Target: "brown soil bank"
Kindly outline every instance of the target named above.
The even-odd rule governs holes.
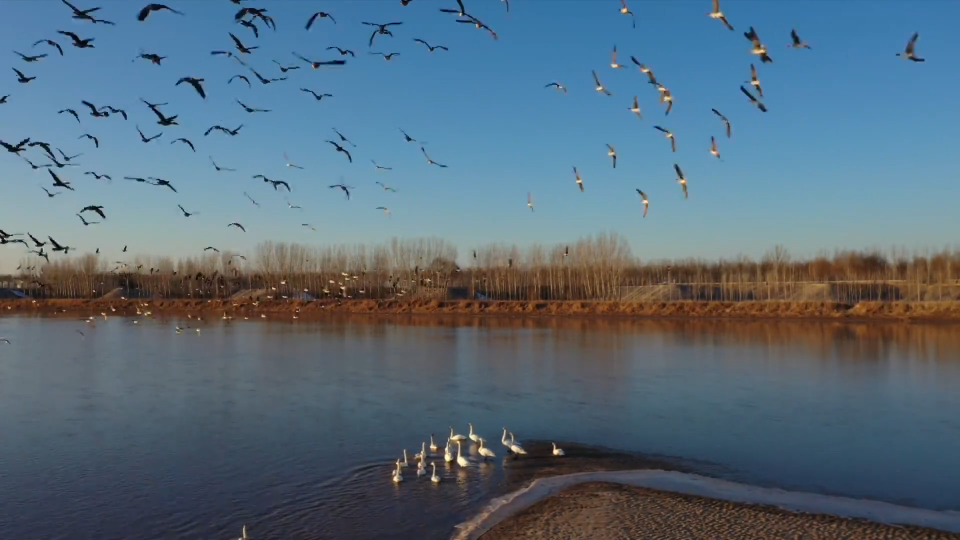
[[[755,539],[759,540],[788,539],[832,540],[849,539],[868,540],[875,539],[892,540],[896,539],[959,540],[960,535],[917,527],[893,526],[823,515],[794,513],[767,506],[750,505],[621,485],[601,483],[589,483],[571,487],[554,496],[539,502],[498,524],[481,536],[481,540],[537,540],[556,539],[579,540],[590,539],[615,540],[656,539],[660,540]]]
[[[738,302],[701,302],[687,301],[665,302],[625,302],[575,301],[535,302],[513,301],[444,301],[438,300],[382,301],[370,300],[264,301],[258,303],[236,298],[229,300],[102,299],[84,300],[0,300],[0,313],[36,313],[43,314],[68,313],[94,313],[111,311],[116,315],[134,314],[138,305],[159,314],[211,313],[250,314],[299,312],[302,316],[330,313],[403,314],[445,314],[531,316],[594,316],[656,318],[822,319],[869,319],[894,320],[960,321],[960,301],[930,302],[863,302],[853,305],[831,302],[798,302],[776,301]]]

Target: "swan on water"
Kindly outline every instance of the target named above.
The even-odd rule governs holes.
[[[509,448],[516,454],[526,455],[527,453],[515,440],[513,433],[510,433],[511,439]]]
[[[450,450],[450,441],[449,438],[445,447],[444,460],[445,462],[449,463],[454,461],[454,457]]]
[[[403,451],[403,461],[401,462],[398,461],[402,467],[408,467],[409,463],[407,457],[407,452],[405,448]]]
[[[434,434],[431,434],[430,437],[430,446],[429,446],[431,453],[437,453],[439,449],[434,440]]]
[[[469,433],[468,435],[469,439],[475,442],[479,442],[481,438],[480,437],[480,436],[475,433],[474,432],[473,426],[472,424],[468,424],[469,428]]]
[[[244,524],[242,527],[242,535],[236,540],[249,540],[249,537],[247,536],[246,527]]]
[[[553,451],[552,452],[554,456],[565,456],[565,454],[564,450],[557,447],[556,443],[552,443],[553,447]]]
[[[501,442],[505,447],[510,448],[510,443],[507,438],[507,428],[503,427],[503,433],[502,437]]]
[[[485,439],[481,438],[479,440],[479,447],[478,452],[483,458],[485,462],[487,458],[495,458],[496,456],[494,452],[484,446]]]
[[[415,454],[414,458],[422,460],[426,459],[426,443],[422,441],[421,452]]]
[[[461,442],[457,441],[458,452],[456,458],[458,465],[462,467],[468,467],[472,464],[466,458],[461,455]]]
[[[401,464],[399,458],[396,463],[396,468],[392,476],[392,482],[397,483],[404,481],[401,472]]]
[[[425,462],[426,461],[422,460],[418,462],[417,473],[417,477],[424,476],[427,472],[425,466]]]
[[[467,439],[467,437],[461,434],[455,434],[454,429],[451,425],[450,430],[450,440],[454,442],[458,442],[463,441]]]
[[[442,480],[441,479],[440,477],[436,475],[436,465],[435,463],[431,463],[432,469],[431,481],[434,483],[438,483]]]

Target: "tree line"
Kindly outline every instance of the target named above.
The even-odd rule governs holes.
[[[912,300],[935,301],[960,299],[960,250],[910,251],[899,249],[840,250],[797,259],[783,246],[775,246],[757,260],[743,255],[728,259],[645,260],[635,255],[622,235],[605,232],[566,244],[518,246],[499,243],[477,246],[462,254],[453,243],[439,238],[394,239],[381,244],[343,244],[319,246],[274,241],[261,242],[249,253],[224,251],[179,258],[139,255],[117,262],[92,253],[46,260],[35,257],[21,259],[17,274],[0,278],[0,287],[19,288],[37,298],[93,298],[105,295],[176,298],[226,298],[239,293],[289,299],[321,297],[391,299],[413,298],[515,300],[582,300],[661,301],[828,300],[853,303],[865,300]]]

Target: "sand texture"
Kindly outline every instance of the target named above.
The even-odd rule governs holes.
[[[252,298],[235,296],[230,299],[203,300],[106,298],[86,300],[0,300],[0,313],[75,314],[96,314],[109,310],[118,315],[133,315],[138,305],[147,306],[157,314],[179,315],[205,313],[248,315],[295,313],[305,316],[333,313],[400,314],[426,315],[446,314],[520,316],[594,316],[651,318],[810,319],[960,321],[960,302],[863,302],[853,305],[831,302],[754,301],[734,302],[687,301],[657,302],[546,301],[542,302],[511,301],[371,300],[329,300],[305,301],[260,299],[256,306]]]
[[[916,527],[901,527],[822,515],[792,513],[772,507],[742,504],[608,483],[585,483],[565,489],[556,495],[539,502],[498,524],[481,536],[481,540],[578,540],[585,539],[608,540],[691,540],[744,539],[767,540],[793,539],[816,540],[892,540],[897,539],[960,540],[960,535]]]

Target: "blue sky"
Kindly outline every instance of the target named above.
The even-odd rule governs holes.
[[[34,40],[54,38],[66,51],[29,65],[8,52],[8,65],[38,79],[21,85],[11,70],[0,76],[0,95],[12,94],[0,108],[0,139],[12,143],[29,136],[76,154],[82,166],[58,170],[77,189],[49,200],[39,186],[51,186],[46,170],[34,171],[12,153],[0,154],[4,193],[0,200],[0,229],[51,236],[72,246],[113,256],[127,243],[132,253],[190,255],[209,245],[242,251],[268,239],[309,243],[378,242],[392,237],[439,236],[457,243],[463,259],[471,246],[491,241],[559,243],[606,230],[622,233],[642,258],[756,255],[781,242],[800,255],[837,247],[894,246],[941,247],[954,241],[960,226],[960,182],[953,162],[960,108],[955,106],[960,44],[951,23],[960,15],[960,4],[952,2],[725,1],[723,7],[736,32],[707,17],[711,1],[631,2],[638,28],[619,12],[618,0],[572,1],[512,0],[510,14],[495,0],[467,0],[466,9],[498,31],[500,40],[437,11],[456,2],[415,0],[405,8],[396,0],[268,2],[277,32],[261,27],[259,40],[232,20],[237,7],[226,1],[168,1],[187,16],[158,12],[142,23],[135,20],[139,5],[114,0],[76,1],[81,9],[102,5],[99,16],[118,23],[113,27],[76,21],[58,0],[5,2],[5,20],[18,22],[0,34],[0,50],[56,53]],[[282,76],[271,59],[294,66],[293,50],[313,59],[341,58],[325,48],[334,45],[356,51],[345,67],[288,72],[288,80],[265,86],[226,80],[249,72],[233,60],[208,54],[213,49],[233,49],[228,31],[258,49],[245,60],[265,77]],[[675,96],[674,110],[665,118],[655,90],[629,61],[630,54],[647,64]],[[757,64],[770,113],[762,114],[737,90]],[[752,24],[768,47],[775,63],[761,66],[742,34]],[[85,115],[81,99],[126,109],[131,120]],[[139,99],[169,103],[163,111],[179,115],[180,127],[163,128]],[[299,211],[287,209],[286,196],[250,176],[256,173],[290,182]],[[107,222],[84,228],[74,213],[92,203],[106,206]],[[357,144],[352,165],[324,141],[334,138],[334,126]],[[916,52],[928,61],[918,65],[895,58],[913,31],[921,32]],[[370,31],[360,21],[405,23],[367,48]],[[168,178],[180,192],[120,180],[125,175]],[[432,158],[450,168],[427,165],[417,145],[405,143],[398,127],[425,141]],[[95,38],[96,49],[75,49],[57,29]],[[207,100],[175,81],[184,76],[204,77]],[[671,167],[676,161],[685,170],[691,198],[684,202]],[[21,255],[20,247],[2,247],[0,270],[11,270]],[[246,125],[237,137],[202,133],[214,123],[233,127]],[[356,189],[351,202],[327,186],[342,178]],[[812,50],[787,49],[791,27],[811,44]],[[320,18],[309,33],[304,22],[316,9],[331,12],[338,24]],[[168,57],[160,67],[134,58],[141,49]],[[674,155],[654,124],[675,131],[679,148]],[[709,109],[718,108],[734,123],[732,140]],[[648,192],[651,214],[643,220],[635,187]],[[614,97],[594,92],[590,71],[595,69]],[[610,51],[615,44],[627,69],[610,69]],[[451,48],[430,54],[413,37]],[[723,162],[708,154],[711,134],[717,137]],[[318,104],[301,87],[334,94]],[[157,142],[141,143],[135,125],[149,135],[165,133]],[[639,97],[644,120],[627,111],[635,94]],[[618,148],[618,168],[612,169],[604,144]],[[581,170],[587,191],[577,191],[571,166]],[[543,87],[553,80],[570,87],[567,96]],[[80,112],[82,125],[57,111],[68,106]],[[198,152],[169,142],[179,136],[193,140]],[[273,112],[248,115],[235,100]],[[112,184],[95,181],[83,171],[111,174]],[[100,149],[77,137],[86,131],[100,138]],[[207,156],[237,173],[215,173]],[[402,53],[389,63],[369,50]],[[284,151],[305,171],[285,168]],[[235,220],[246,225],[247,234],[225,226]],[[176,204],[201,214],[183,219]],[[534,193],[535,213],[526,208],[527,191]],[[38,163],[45,162],[37,148],[25,154]],[[379,180],[399,190],[389,194],[374,184]],[[245,190],[262,204],[256,209],[243,197]],[[394,215],[387,219],[376,207],[388,206]],[[393,171],[375,171],[371,158]]]

